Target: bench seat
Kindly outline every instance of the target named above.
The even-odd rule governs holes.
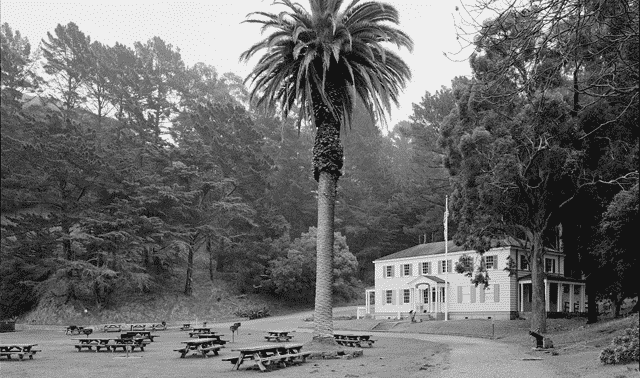
[[[216,355],[219,355],[219,350],[223,347],[219,345],[215,345],[209,347],[198,349],[193,349],[189,347],[185,347],[177,349],[174,349],[174,351],[178,352],[182,353],[181,354],[180,358],[185,358],[189,351],[193,351],[195,355],[196,354],[200,354],[206,357],[208,352],[213,352],[215,356]]]
[[[18,355],[20,360],[24,360],[23,359],[25,355],[29,357],[29,359],[33,359],[33,355],[37,353],[43,351],[38,349],[33,349],[29,351],[23,351],[17,352],[19,351],[9,352],[2,352],[1,351],[0,356],[4,356],[10,359],[12,354]]]
[[[292,336],[273,336],[267,335],[269,336],[264,336],[267,341],[279,341],[277,342],[284,341],[289,341],[294,337]]]
[[[226,357],[221,360],[223,361],[229,361],[230,363],[235,365],[238,362],[239,358],[240,357]]]

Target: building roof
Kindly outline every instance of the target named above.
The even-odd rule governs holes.
[[[430,243],[420,244],[409,248],[377,259],[374,261],[379,261],[397,259],[432,255],[443,254],[445,253],[445,242],[443,241]],[[464,247],[455,245],[453,241],[448,241],[448,252],[454,252],[465,251]]]
[[[384,256],[375,260],[374,262],[379,261],[425,256],[443,254],[445,253],[445,244],[444,240],[439,242],[435,242],[417,245],[401,251]],[[527,244],[525,241],[510,237],[503,238],[505,239],[495,240],[492,244],[492,248],[511,246],[522,248],[528,248]],[[466,249],[462,246],[457,246],[452,240],[448,242],[448,252],[451,253],[463,251],[474,251]],[[545,247],[545,251],[558,253],[560,252]]]
[[[446,281],[438,277],[430,275],[422,275],[420,276],[406,284],[410,286],[411,286],[419,282],[422,282],[426,280],[429,280],[435,283],[439,283],[441,284],[446,282]]]
[[[571,282],[583,283],[586,282],[585,280],[568,277],[555,273],[542,273],[544,279],[547,279],[552,281]],[[531,274],[528,274],[518,278],[518,281],[524,281],[531,280]]]

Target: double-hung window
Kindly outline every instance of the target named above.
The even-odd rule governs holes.
[[[390,266],[385,266],[383,267],[384,271],[384,276],[385,278],[389,278],[394,276],[393,267],[392,265],[388,265]]]
[[[485,256],[485,266],[487,270],[492,269],[497,269],[497,256],[493,255],[491,256]]]
[[[520,255],[520,269],[523,270],[529,270],[529,266],[528,261],[525,255]]]
[[[430,275],[431,273],[431,266],[430,262],[422,262],[421,265],[421,274],[424,275]]]
[[[393,304],[393,291],[391,290],[386,290],[385,293],[385,303],[388,304]]]
[[[405,304],[410,303],[410,289],[404,289],[403,292],[403,303]]]
[[[412,276],[412,268],[411,264],[404,264],[400,267],[402,268],[401,273],[402,271],[402,276]]]
[[[439,272],[442,273],[451,272],[451,264],[452,260],[441,260],[440,263],[440,267]]]
[[[556,261],[555,259],[545,258],[545,272],[548,273],[556,273]]]

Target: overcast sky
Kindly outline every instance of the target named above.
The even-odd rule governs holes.
[[[179,48],[183,59],[187,65],[202,62],[214,66],[220,74],[231,71],[244,78],[253,66],[238,62],[239,55],[260,38],[258,26],[241,23],[250,11],[275,11],[282,8],[272,6],[273,0],[195,0],[191,1],[119,0],[105,1],[85,0],[63,1],[1,0],[0,5],[0,20],[27,37],[34,47],[60,24],[75,22],[81,31],[95,40],[111,46],[117,41],[131,47],[135,41],[145,41],[157,35],[167,43]],[[401,22],[400,27],[411,36],[415,44],[414,53],[400,52],[412,70],[413,78],[400,98],[401,108],[392,110],[389,126],[408,118],[412,111],[412,103],[418,103],[426,91],[433,93],[443,85],[449,86],[453,77],[471,73],[464,53],[455,57],[459,63],[442,54],[460,51],[455,36],[454,17],[457,0],[386,0],[399,10]],[[305,0],[297,0],[304,5],[309,5]]]

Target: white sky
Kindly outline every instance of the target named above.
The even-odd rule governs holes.
[[[53,32],[57,24],[76,23],[81,31],[95,40],[111,46],[117,41],[131,47],[135,41],[145,41],[157,35],[167,43],[179,48],[183,59],[187,65],[202,62],[214,66],[220,74],[231,71],[244,78],[253,65],[238,62],[239,55],[260,38],[258,26],[241,23],[248,13],[255,11],[277,11],[282,8],[272,6],[273,0],[195,0],[191,1],[119,0],[105,1],[85,0],[65,1],[1,0],[0,5],[0,21],[9,23],[13,30],[18,30],[30,40],[33,50],[48,32]],[[403,49],[400,53],[411,68],[413,77],[400,99],[400,109],[392,109],[389,126],[408,118],[412,111],[412,103],[418,103],[426,91],[433,93],[443,85],[450,86],[453,78],[459,75],[468,75],[470,71],[467,61],[456,62],[444,56],[442,52],[455,53],[460,49],[456,40],[453,17],[458,0],[386,0],[398,9],[401,19],[400,27],[413,38],[415,46],[412,55]],[[468,56],[461,54],[454,58],[462,60]],[[299,0],[305,6],[309,6],[305,0]]]

